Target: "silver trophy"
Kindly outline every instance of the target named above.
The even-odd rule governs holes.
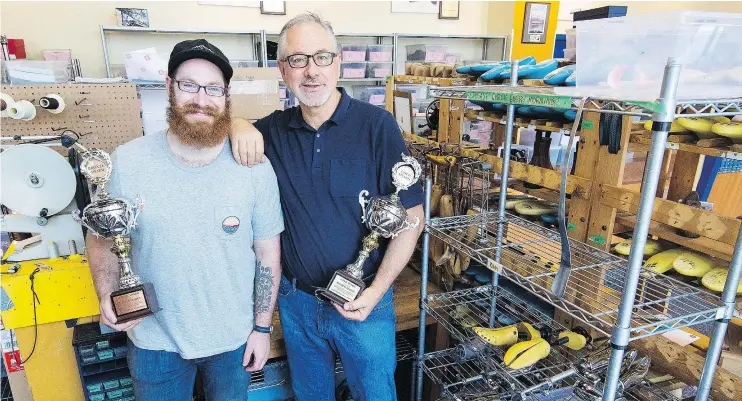
[[[387,196],[383,196],[366,199],[368,191],[364,190],[360,192],[359,199],[362,209],[361,220],[371,232],[362,240],[362,247],[356,261],[346,266],[346,268],[335,272],[326,289],[317,292],[320,297],[340,305],[355,300],[365,288],[365,284],[363,280],[363,266],[370,253],[379,246],[379,237],[388,238],[393,238],[402,232],[417,227],[420,221],[416,216],[413,223],[408,221],[406,210],[400,201],[398,193],[402,190],[406,190],[416,183],[421,177],[421,168],[417,160],[412,157],[402,154],[402,161],[395,164],[392,169],[393,184],[396,188],[395,192]]]
[[[153,285],[149,283],[142,283],[139,277],[131,270],[130,247],[130,234],[135,227],[138,216],[143,207],[143,201],[138,197],[136,204],[125,198],[114,198],[110,197],[105,187],[110,178],[113,164],[108,153],[99,149],[90,149],[82,153],[81,171],[89,181],[99,186],[95,199],[85,207],[79,220],[82,225],[88,229],[98,238],[113,239],[113,245],[111,250],[118,258],[120,278],[119,283],[119,289],[111,294],[113,309],[117,317],[116,323],[122,323],[150,315],[158,311],[159,307]]]

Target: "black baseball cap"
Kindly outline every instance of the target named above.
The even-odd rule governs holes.
[[[172,77],[179,66],[184,62],[193,59],[204,59],[213,63],[221,70],[224,76],[226,82],[228,85],[233,75],[233,70],[229,63],[228,59],[221,50],[204,39],[196,39],[183,41],[175,45],[169,59],[168,66],[168,76]]]

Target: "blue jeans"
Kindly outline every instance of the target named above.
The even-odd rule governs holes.
[[[293,388],[297,401],[335,401],[335,379],[334,370],[336,355],[340,358],[354,401],[397,401],[394,374],[396,367],[395,325],[392,289],[388,291],[364,322],[349,321],[338,313],[331,304],[319,300],[297,288],[283,276],[279,288],[278,302],[281,322]]]
[[[236,350],[203,358],[189,360],[182,358],[179,354],[165,351],[155,351],[138,348],[129,340],[127,357],[131,375],[133,379],[136,401],[190,401],[193,396],[196,373],[198,369],[203,377],[204,390],[207,401],[246,401],[248,397],[248,389],[250,381],[250,373],[245,371],[242,365],[245,344]]]

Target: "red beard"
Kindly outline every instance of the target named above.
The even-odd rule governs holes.
[[[171,85],[169,93],[169,106],[167,110],[167,121],[171,132],[176,135],[183,144],[199,148],[213,147],[221,144],[226,137],[231,133],[231,101],[227,98],[223,112],[219,112],[219,110],[211,106],[201,107],[192,103],[181,106],[175,105],[174,93],[174,89]],[[186,120],[186,115],[197,112],[201,112],[214,118],[212,122],[200,122],[192,123]]]

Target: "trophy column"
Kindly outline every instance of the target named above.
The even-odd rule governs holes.
[[[117,318],[116,324],[123,323],[153,314],[160,310],[154,288],[151,283],[142,283],[139,277],[133,273],[131,268],[130,249],[130,234],[136,226],[136,220],[143,206],[141,200],[136,204],[125,198],[111,198],[105,188],[112,171],[112,164],[109,154],[99,149],[91,149],[82,153],[81,171],[91,182],[99,186],[95,200],[85,207],[79,220],[83,226],[87,228],[98,238],[113,239],[113,245],[111,251],[118,257],[119,271],[119,289],[110,294],[114,312]]]

